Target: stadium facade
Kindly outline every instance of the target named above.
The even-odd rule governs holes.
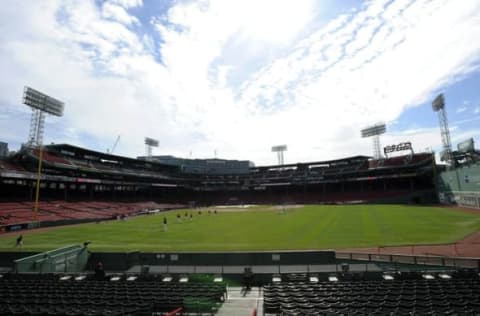
[[[241,160],[212,159],[192,159],[180,158],[168,155],[164,155],[162,156],[141,156],[137,158],[141,160],[158,162],[158,163],[175,166],[179,167],[181,172],[185,173],[196,174],[248,174],[250,167],[254,166],[253,162],[249,161]]]
[[[452,153],[452,161],[450,167],[440,172],[437,178],[438,193],[440,202],[450,204],[456,204],[465,207],[480,209],[480,152],[475,150],[473,138],[458,144],[458,149]]]
[[[217,170],[205,169],[203,173],[190,172],[180,165],[163,163],[152,160],[134,159],[95,151],[66,144],[45,146],[41,182],[41,200],[64,200],[153,201],[163,203],[174,203],[186,205],[269,204],[345,203],[431,203],[437,199],[433,180],[434,168],[432,153],[418,153],[378,160],[365,156],[355,156],[334,160],[271,166],[250,166],[245,173],[232,172],[219,174]],[[25,147],[15,155],[0,161],[0,175],[1,199],[8,201],[13,199],[31,201],[34,197],[39,151],[34,147]]]

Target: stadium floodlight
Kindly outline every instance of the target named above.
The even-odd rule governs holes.
[[[278,146],[273,146],[271,149],[271,151],[277,153],[278,166],[279,165],[283,165],[284,163],[284,152],[287,151],[287,145],[276,145]]]
[[[32,146],[36,145],[39,146],[43,143],[43,136],[45,120],[45,113],[60,117],[63,116],[64,107],[64,103],[58,100],[40,92],[27,86],[24,89],[22,103],[32,108],[32,113],[29,137],[28,144]]]
[[[444,157],[449,166],[451,166],[453,161],[451,145],[450,134],[448,126],[448,123],[445,106],[445,100],[443,94],[440,94],[433,100],[432,105],[433,111],[438,113],[439,122],[440,126],[442,143],[443,147]]]
[[[159,141],[155,139],[147,137],[145,137],[145,141],[144,142],[146,146],[146,155],[147,157],[151,157],[152,155],[152,147],[158,147],[159,145]]]
[[[36,185],[36,192],[34,208],[34,221],[38,222],[38,205],[40,184],[43,154],[43,146],[42,148],[45,119],[45,114],[48,114],[60,117],[63,116],[64,107],[64,103],[54,98],[40,92],[27,86],[25,86],[23,94],[23,104],[24,104],[32,108],[32,114],[30,126],[29,137],[27,144],[31,147],[38,147],[39,149],[37,178]]]
[[[433,101],[432,104],[432,109],[436,112],[441,111],[439,110],[444,109],[445,105],[445,102],[443,94],[439,94]]]
[[[362,138],[372,137],[373,141],[373,145],[374,157],[376,159],[380,159],[382,158],[380,142],[380,135],[385,133],[386,131],[386,127],[385,123],[378,123],[376,124],[368,127],[361,130],[361,134]]]
[[[24,89],[23,99],[23,103],[31,107],[42,111],[55,116],[63,116],[64,107],[64,103],[54,98],[40,92],[27,86]]]

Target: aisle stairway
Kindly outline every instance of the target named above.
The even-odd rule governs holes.
[[[257,315],[262,315],[263,300],[263,296],[261,288],[257,287],[253,287],[249,292],[242,291],[242,287],[228,287],[228,297],[221,307],[216,315],[219,316],[252,316],[254,309],[258,308]]]

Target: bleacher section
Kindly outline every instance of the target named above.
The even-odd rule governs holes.
[[[212,315],[218,310],[226,296],[226,287],[224,283],[202,282],[180,282],[175,279],[165,283],[162,276],[129,276],[118,276],[118,280],[111,280],[112,276],[108,276],[106,280],[95,280],[93,275],[80,277],[73,275],[34,274],[6,274],[0,276],[0,315],[149,315],[160,315],[178,308],[182,308],[184,313],[200,313]]]
[[[435,272],[373,273],[368,276],[351,274],[320,274],[315,276],[306,274],[282,275],[278,282],[263,286],[263,315],[289,316],[301,315],[480,315],[480,279],[477,271],[469,271],[445,272]],[[91,274],[0,274],[0,315],[161,315],[182,307],[182,315],[214,315],[227,297],[227,288],[225,283],[216,283],[212,280],[196,279],[191,275],[179,276],[148,274],[112,274],[100,280]]]
[[[264,315],[271,315],[410,315],[480,315],[480,279],[475,273],[465,276],[448,275],[448,279],[441,279],[440,274],[430,275],[431,279],[424,279],[420,273],[407,273],[402,275],[396,273],[393,280],[348,280],[328,281],[326,276],[320,277],[320,280],[281,283],[264,286]]]
[[[20,165],[18,164],[5,161],[0,161],[0,171],[21,172],[26,172],[27,170]]]
[[[43,152],[43,160],[47,167],[51,167],[70,170],[75,170],[81,172],[88,172],[94,174],[100,174],[104,173],[112,175],[121,175],[150,178],[166,178],[170,171],[175,170],[174,167],[157,164],[153,167],[151,162],[140,162],[135,159],[125,157],[121,157],[93,151],[88,150],[68,145],[50,145]],[[38,161],[39,153],[38,149],[26,149],[23,158],[30,159]],[[137,168],[128,168],[133,164]]]
[[[38,220],[42,222],[49,222],[84,219],[112,219],[121,216],[130,216],[153,210],[160,210],[178,208],[184,205],[166,204],[160,204],[152,202],[139,202],[135,203],[113,202],[100,202],[96,201],[86,202],[44,201],[39,203]],[[35,218],[33,202],[0,202],[0,226],[22,224],[32,222]]]

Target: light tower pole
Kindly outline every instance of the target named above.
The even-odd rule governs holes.
[[[440,126],[441,133],[441,137],[443,149],[441,155],[441,159],[446,161],[449,166],[452,166],[453,162],[452,151],[448,121],[445,108],[445,102],[443,94],[439,94],[432,103],[432,107],[433,111],[437,112]]]
[[[147,137],[145,137],[145,139],[146,153],[147,159],[150,159],[152,155],[152,149],[153,147],[157,147],[159,146],[159,142],[158,140]]]
[[[23,104],[24,104],[32,108],[32,114],[30,126],[29,137],[27,144],[32,149],[36,147],[38,150],[38,164],[34,210],[34,221],[38,222],[38,207],[40,188],[41,173],[43,156],[43,139],[45,120],[45,115],[50,114],[58,117],[63,116],[64,107],[64,103],[58,100],[29,87],[25,87],[23,95]]]
[[[277,155],[278,166],[279,165],[283,165],[284,163],[284,156],[283,154],[286,150],[287,152],[287,145],[276,145],[278,146],[273,146],[271,149],[271,151],[276,153]]]
[[[380,141],[380,135],[385,133],[386,131],[386,127],[385,123],[378,123],[374,125],[361,130],[361,134],[362,138],[371,137],[372,137],[373,143],[373,150],[374,158],[376,159],[380,159],[382,158]]]

